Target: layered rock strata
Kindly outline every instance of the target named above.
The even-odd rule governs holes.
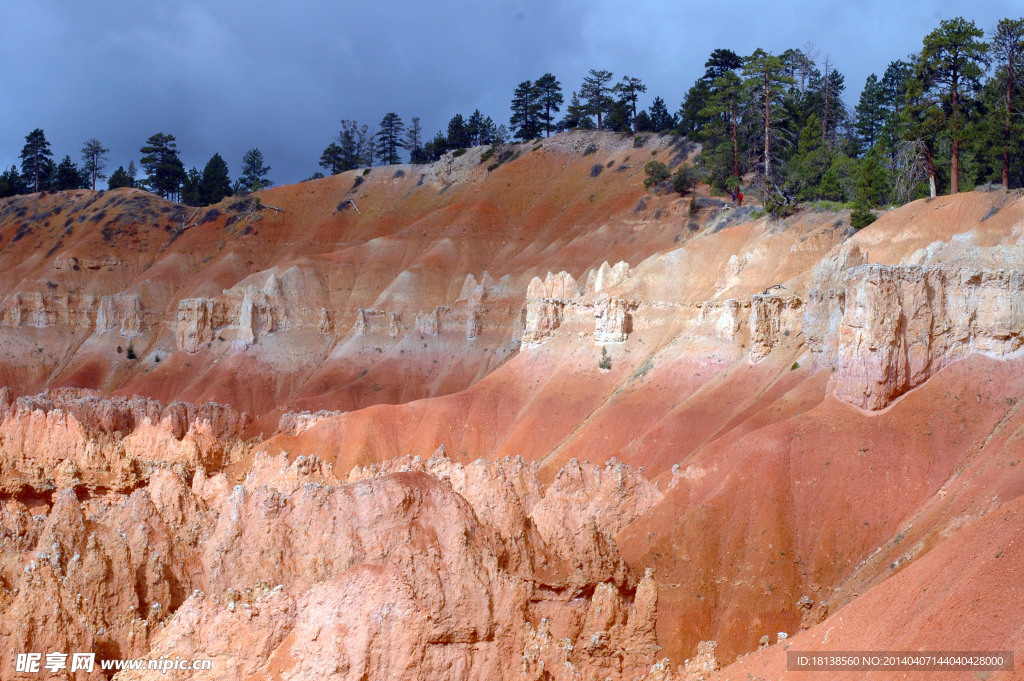
[[[177,402],[164,406],[146,398],[108,398],[86,391],[64,389],[11,400],[9,388],[0,394],[0,493],[11,495],[46,494],[62,489],[95,490],[130,490],[147,480],[155,469],[174,466],[189,474],[200,468],[217,471],[244,434],[250,418],[225,405],[211,403],[198,406]]]
[[[845,309],[837,335],[836,373],[831,383],[838,398],[865,409],[881,409],[895,398],[923,382],[947,365],[972,353],[980,353],[996,357],[1013,356],[1021,350],[1024,333],[1024,272],[1017,270],[988,270],[963,262],[952,261],[935,267],[864,265],[848,270],[845,276]]]
[[[353,470],[343,482],[316,457],[258,456],[240,485],[199,465],[191,474],[180,459],[156,468],[134,487],[108,488],[83,498],[73,486],[58,485],[50,501],[14,496],[3,506],[0,570],[8,595],[0,599],[0,654],[7,658],[27,649],[98,651],[99,656],[211,658],[214,666],[202,678],[233,679],[287,669],[290,676],[350,679],[439,678],[512,679],[641,678],[654,667],[659,649],[655,627],[658,589],[651,572],[635,576],[619,556],[612,537],[662,499],[655,486],[629,467],[616,463],[600,466],[571,462],[546,489],[539,481],[539,466],[514,459],[461,465],[439,455],[394,461],[382,468]],[[64,465],[41,460],[46,476]],[[123,678],[152,678],[153,672],[130,672]]]

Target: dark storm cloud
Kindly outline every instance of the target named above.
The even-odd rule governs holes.
[[[847,98],[852,105],[867,75],[918,49],[923,36],[945,18],[962,15],[990,30],[1000,18],[1021,15],[1020,3],[1003,0],[977,7],[964,2],[899,2],[876,0],[839,4],[816,2],[734,3],[572,1],[414,2],[403,0],[352,3],[335,0],[297,0],[293,4],[242,1],[137,3],[108,1],[6,0],[0,6],[0,164],[14,164],[28,131],[42,126],[58,158],[69,152],[77,161],[82,141],[93,135],[110,147],[112,167],[139,158],[138,147],[157,130],[174,134],[186,165],[202,166],[213,152],[222,153],[236,174],[243,152],[256,145],[264,152],[277,183],[297,181],[315,172],[321,150],[336,134],[341,117],[374,124],[389,110],[407,120],[420,115],[427,136],[444,127],[451,115],[479,108],[498,122],[507,122],[509,98],[516,83],[550,71],[561,79],[567,97],[590,67],[642,77],[649,86],[645,104],[660,94],[674,111],[714,47],[728,47],[744,55],[759,47],[777,52],[812,41],[847,77]]]

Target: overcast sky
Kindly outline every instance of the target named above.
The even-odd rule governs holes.
[[[390,110],[406,120],[419,115],[428,139],[456,113],[467,115],[476,108],[507,125],[511,93],[517,84],[550,71],[560,79],[567,97],[591,67],[641,78],[648,86],[643,106],[660,94],[674,112],[714,48],[727,47],[744,56],[758,47],[777,53],[812,41],[846,76],[848,102],[853,105],[867,75],[883,72],[888,62],[918,50],[923,37],[943,19],[963,15],[988,31],[1002,18],[1024,15],[1020,0],[989,0],[981,4],[938,0],[847,0],[844,4],[815,0],[660,2],[609,0],[363,0],[295,0],[291,3],[251,0],[130,2],[115,0],[0,0],[0,165],[16,164],[26,133],[43,127],[58,160],[68,153],[78,162],[83,140],[95,136],[111,149],[109,171],[140,156],[138,149],[153,132],[175,134],[185,167],[202,166],[215,151],[224,156],[236,176],[245,150],[260,147],[278,184],[300,181],[315,172],[321,152],[337,133],[341,117],[375,125]]]

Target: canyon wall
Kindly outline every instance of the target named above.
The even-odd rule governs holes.
[[[655,155],[676,167],[692,158],[689,143],[667,138],[576,132],[506,148],[494,164],[480,148],[435,164],[351,172],[198,209],[170,204],[138,190],[49,194],[0,200],[0,386],[0,521],[0,646],[5,659],[22,651],[91,649],[103,656],[213,656],[213,678],[705,679],[745,653],[815,630],[871,589],[914,569],[920,558],[1020,495],[1019,415],[1024,203],[1012,194],[985,193],[914,202],[856,233],[844,213],[806,211],[777,222],[702,195],[695,201],[642,187],[643,166]],[[1010,513],[971,582],[988,584],[1021,526]],[[901,612],[886,603],[872,605],[880,622],[900,622]],[[954,635],[986,630],[966,613]],[[1009,583],[1003,609],[1024,602]]]
[[[255,456],[239,485],[220,469],[237,458],[236,417],[218,405],[169,405],[68,393],[5,401],[1,459],[22,462],[26,442],[42,449],[28,456],[35,467],[5,469],[0,601],[2,656],[30,650],[96,650],[102,658],[163,655],[214,659],[204,678],[232,679],[281,669],[299,677],[553,679],[642,677],[655,665],[660,647],[655,633],[658,587],[650,571],[638,575],[619,556],[612,538],[662,498],[656,486],[625,465],[570,464],[548,486],[540,483],[540,466],[518,459],[457,464],[440,453],[352,471],[341,480],[317,457]],[[235,459],[211,456],[211,443],[234,449]],[[179,416],[188,419],[188,428],[179,441],[172,429]],[[118,678],[151,678],[147,673],[123,674]]]

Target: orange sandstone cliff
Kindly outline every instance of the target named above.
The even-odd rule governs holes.
[[[37,194],[0,200],[0,679],[38,678],[13,671],[18,652],[95,651],[101,658],[210,658],[214,667],[183,679],[741,679],[785,677],[786,650],[1012,650],[1024,644],[1022,567],[1024,268],[1024,201],[1015,193],[979,192],[910,203],[856,233],[844,213],[804,212],[780,222],[701,194],[693,199],[643,190],[644,163],[687,164],[696,149],[668,137],[571,133],[509,148],[511,158],[492,170],[475,149],[428,166],[379,167],[271,190],[195,210],[134,190]],[[121,671],[117,679],[159,678],[159,671]]]

